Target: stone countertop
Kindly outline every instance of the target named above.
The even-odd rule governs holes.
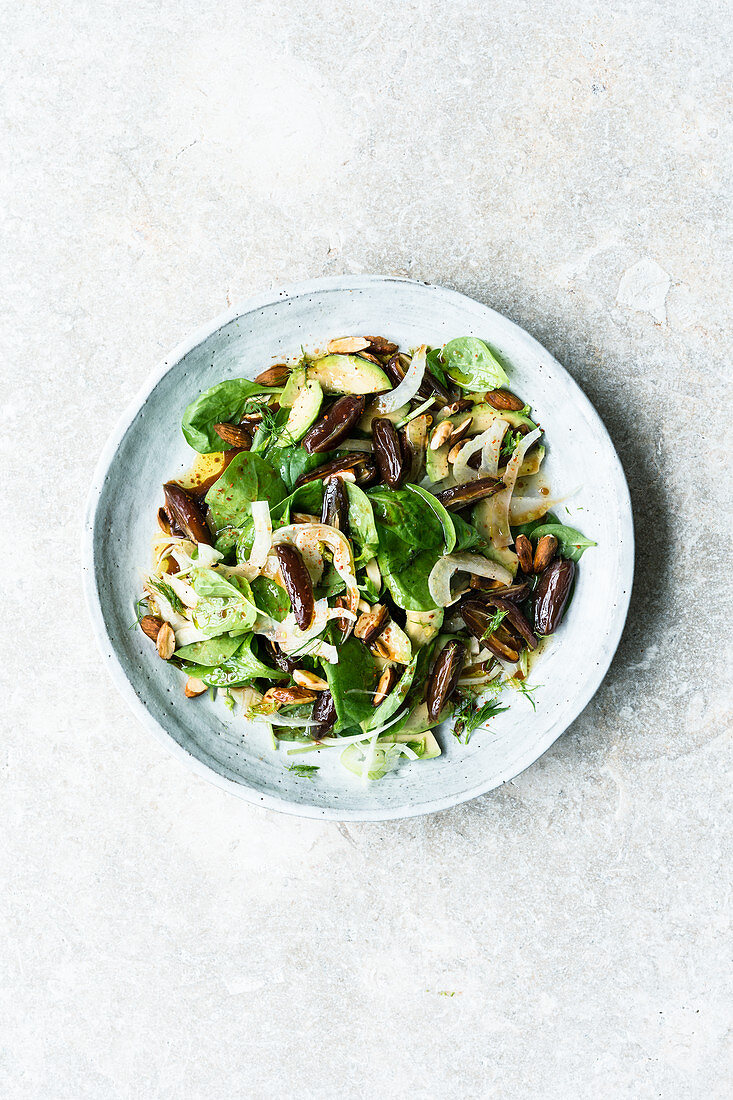
[[[85,5],[62,0],[32,6],[3,3],[6,53],[3,75],[3,458],[5,499],[3,808],[0,1093],[7,1098],[446,1098],[712,1098],[727,1095],[730,1018],[729,622],[724,586],[729,517],[726,328],[730,329],[730,262],[725,233],[731,177],[726,12],[719,2],[568,3],[370,2],[275,5],[268,0]],[[95,460],[120,411],[164,353],[195,327],[251,293],[301,278],[360,271],[399,273],[453,287],[492,305],[528,329],[572,372],[608,424],[630,481],[637,526],[637,577],[628,625],[610,673],[592,703],[545,757],[502,790],[440,815],[395,824],[342,826],[277,816],[239,802],[183,770],[130,716],[109,681],[91,635],[79,585],[78,548],[83,504]]]

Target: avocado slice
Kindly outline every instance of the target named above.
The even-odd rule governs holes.
[[[331,354],[315,361],[307,369],[308,378],[317,381],[326,393],[351,394],[360,395],[383,392],[391,389],[392,385],[383,370],[377,365],[355,355],[347,355]]]
[[[279,400],[280,406],[284,408],[291,408],[300,391],[305,387],[306,379],[306,371],[304,367],[297,367],[289,376]]]
[[[449,475],[449,467],[448,456],[451,446],[447,443],[434,450],[429,447],[426,452],[426,474],[434,484],[441,481]]]
[[[299,390],[293,402],[288,419],[280,435],[280,440],[286,445],[297,442],[301,439],[316,420],[320,411],[323,399],[323,392],[319,382],[312,380],[306,380],[302,389]]]
[[[441,609],[431,611],[423,612],[407,610],[406,615],[405,630],[415,648],[419,648],[425,645],[435,637],[442,626],[445,612]]]

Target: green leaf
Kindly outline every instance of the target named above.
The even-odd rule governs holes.
[[[441,360],[448,374],[455,381],[465,390],[478,392],[484,390],[502,387],[509,384],[509,380],[502,366],[485,343],[481,340],[474,337],[464,337],[451,340],[441,351]]]
[[[340,639],[340,632],[331,631],[331,640],[338,646],[339,660],[337,664],[324,663],[323,669],[334,701],[337,714],[337,721],[334,732],[353,726],[358,726],[373,713],[372,698],[381,674],[380,668],[364,644],[352,636],[343,644]]]
[[[192,572],[192,584],[200,600],[192,611],[192,618],[197,628],[210,637],[214,637],[226,633],[242,634],[253,626],[257,616],[257,609],[253,602],[251,589],[246,579],[239,577],[228,579],[218,574],[213,569],[203,569]]]
[[[426,370],[433,374],[436,379],[446,388],[450,389],[450,381],[445,372],[445,368],[442,361],[441,354],[441,349],[437,348],[429,351],[426,358]]]
[[[291,606],[289,598],[285,590],[269,578],[259,576],[250,583],[254,601],[259,610],[279,622],[283,620],[289,611]]]
[[[386,585],[395,604],[404,610],[419,611],[436,610],[437,606],[430,595],[428,585],[428,578],[433,567],[442,555],[442,550],[429,549],[420,553],[398,572],[392,573],[383,568],[380,560],[380,568]]]
[[[181,660],[198,665],[212,668],[221,664],[233,656],[241,644],[241,637],[233,637],[229,635],[222,635],[217,637],[188,644],[175,651],[175,656]]]
[[[301,445],[283,446],[285,447],[271,446],[267,449],[266,457],[268,462],[277,472],[289,491],[294,490],[296,481],[304,474],[308,473],[329,461],[336,456],[336,452],[326,452],[310,455]]]
[[[444,548],[446,554],[451,554],[456,544],[456,531],[454,519],[437,498],[433,494],[417,485],[413,484],[406,484],[405,489],[416,494],[424,501],[437,517],[443,529],[445,543]]]
[[[229,450],[230,446],[217,435],[212,426],[216,423],[235,423],[239,422],[249,400],[255,395],[279,393],[279,389],[261,386],[247,379],[232,379],[221,382],[198,396],[185,410],[182,421],[182,430],[185,438],[192,448],[200,453],[209,453]]]
[[[285,487],[280,477],[262,457],[251,452],[243,452],[235,457],[221,476],[209,490],[205,499],[209,506],[211,519],[217,532],[226,527],[242,528],[251,512],[251,503],[256,500],[267,500],[272,508],[286,497]]]
[[[215,668],[203,667],[196,665],[186,666],[185,671],[211,686],[218,687],[232,687],[245,686],[255,679],[262,678],[269,680],[288,680],[288,674],[263,663],[256,655],[253,648],[254,636],[250,634],[243,639],[237,639],[239,647],[231,657]]]
[[[586,549],[598,545],[593,541],[588,539],[578,530],[559,523],[547,523],[543,522],[534,528],[531,535],[532,539],[539,539],[546,535],[553,535],[558,541],[558,546],[561,556],[578,562]]]
[[[372,710],[372,714],[363,724],[364,731],[368,732],[384,724],[395,714],[406,698],[410,690],[417,667],[419,655],[419,650],[404,671],[395,686],[379,706]]]
[[[349,531],[352,542],[360,549],[356,561],[357,566],[365,564],[375,556],[379,543],[379,539],[372,504],[367,494],[356,485],[350,482],[345,482],[348,501],[348,515]]]

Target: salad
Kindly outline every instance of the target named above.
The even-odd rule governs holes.
[[[226,379],[195,398],[185,411],[181,430],[197,455],[189,472],[165,484],[150,570],[138,608],[138,622],[189,698],[218,693],[234,715],[267,724],[275,749],[284,741],[290,770],[312,779],[319,769],[303,755],[328,747],[338,750],[343,766],[366,782],[380,778],[403,762],[432,759],[442,752],[433,730],[452,716],[454,735],[463,742],[521,694],[533,700],[528,678],[532,654],[559,627],[571,598],[578,560],[591,542],[550,512],[557,504],[543,480],[544,436],[528,404],[512,392],[505,369],[486,343],[474,337],[455,338],[440,348],[421,346],[408,352],[382,337],[333,338],[324,352],[270,367],[254,379]]]

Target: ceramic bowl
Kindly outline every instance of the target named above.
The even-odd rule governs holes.
[[[518,775],[541,756],[584,708],[601,683],[617,647],[627,612],[633,573],[633,529],[629,497],[622,468],[602,421],[571,377],[530,335],[495,311],[448,289],[391,277],[353,276],[322,279],[256,297],[196,332],[161,364],[125,413],[100,458],[89,497],[84,538],[85,587],[93,624],[112,678],[144,726],[195,772],[249,802],[292,814],[340,820],[383,820],[437,811],[483,794]],[[581,488],[569,504],[573,522],[599,544],[583,556],[570,614],[534,668],[536,712],[523,697],[511,695],[512,706],[474,734],[467,746],[457,743],[448,727],[438,732],[444,755],[429,762],[402,765],[397,772],[366,786],[340,766],[336,750],[312,753],[306,762],[320,765],[315,780],[303,779],[287,769],[287,743],[274,752],[267,731],[229,713],[222,700],[185,699],[180,672],[162,662],[141,632],[129,629],[143,571],[148,566],[155,513],[162,500],[161,483],[187,468],[193,456],[180,432],[181,413],[195,395],[225,378],[256,375],[271,363],[296,354],[301,345],[316,347],[334,335],[381,334],[402,346],[439,345],[456,336],[475,335],[488,341],[510,366],[511,386],[531,404],[548,440],[546,467],[553,492]]]

